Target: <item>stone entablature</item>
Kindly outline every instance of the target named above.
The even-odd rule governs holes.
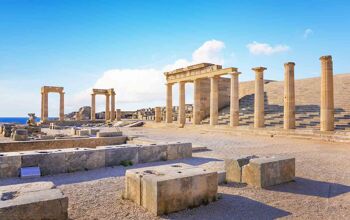
[[[64,89],[63,87],[51,86],[43,86],[41,89],[41,121],[44,122],[48,121],[48,93],[59,93],[60,97],[59,119],[60,121],[64,121]]]

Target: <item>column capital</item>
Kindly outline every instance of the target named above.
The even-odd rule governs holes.
[[[288,62],[284,64],[285,68],[287,66],[295,66],[295,63],[293,62]]]
[[[268,68],[264,67],[256,67],[251,69],[257,73],[263,73],[265,69],[266,70]]]
[[[332,60],[332,56],[330,55],[325,55],[327,56],[322,56],[319,58],[321,61],[325,61]]]

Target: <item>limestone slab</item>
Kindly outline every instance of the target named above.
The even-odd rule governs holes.
[[[153,144],[149,145],[144,145],[139,147],[138,157],[139,163],[151,162],[160,161],[166,161],[167,159],[167,155],[168,145],[162,145]]]
[[[54,219],[61,220],[68,218],[68,198],[64,196],[60,189],[56,189],[51,182],[39,182],[35,183],[30,183],[7,186],[0,187],[1,200],[0,201],[0,219],[5,220],[10,220],[17,219],[15,220],[40,219]]]
[[[0,178],[17,177],[19,176],[19,170],[21,167],[21,156],[17,154],[18,155],[13,155],[1,154],[0,152]]]
[[[251,159],[256,157],[254,156],[237,156],[239,157],[228,158],[230,159],[225,159],[226,181],[231,182],[238,182],[238,183],[242,182],[242,168],[243,166],[248,164],[250,160]]]
[[[262,188],[288,182],[293,180],[295,176],[295,158],[284,156],[276,156],[274,157],[270,157],[251,159],[248,165],[243,167],[242,176],[242,182],[246,183],[250,185]]]
[[[101,132],[97,132],[96,136],[99,137],[113,137],[122,136],[122,132],[120,131],[113,131],[103,132],[99,131]]]
[[[122,161],[130,161],[134,164],[136,164],[139,162],[138,157],[138,151],[139,147],[135,145],[119,145],[115,146],[105,146],[97,147],[97,149],[104,149],[105,157],[105,166],[120,166]]]
[[[202,205],[216,200],[218,184],[217,172],[208,171],[201,168],[192,168],[190,169],[174,170],[162,172],[162,171],[157,172],[147,175],[142,178],[142,206],[144,207],[152,213],[158,215],[166,214]]]

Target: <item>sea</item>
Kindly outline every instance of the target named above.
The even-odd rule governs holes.
[[[26,123],[29,118],[30,117],[0,117],[0,124],[7,123],[8,123],[25,124],[26,124]],[[54,120],[58,118],[50,118],[49,116],[49,120]],[[39,122],[40,120],[40,118],[36,118],[36,121]]]

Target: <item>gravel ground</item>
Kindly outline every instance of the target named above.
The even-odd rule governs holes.
[[[201,207],[183,211],[166,216],[156,217],[152,216],[141,207],[136,206],[132,202],[121,199],[124,183],[125,167],[104,168],[96,170],[57,175],[28,180],[12,179],[1,180],[0,185],[16,184],[26,181],[36,181],[49,180],[54,182],[69,198],[69,219],[76,219],[269,219],[282,218],[315,219],[349,219],[350,213],[350,148],[349,144],[319,142],[307,140],[297,140],[285,138],[280,138],[245,136],[238,136],[217,132],[206,132],[200,129],[174,128],[123,128],[124,133],[138,136],[143,139],[162,141],[181,141],[192,142],[194,146],[206,146],[208,151],[194,153],[192,158],[183,160],[135,165],[131,168],[158,165],[167,163],[182,162],[217,170],[223,169],[223,159],[230,156],[251,154],[260,155],[276,155],[281,154],[294,156],[296,160],[296,181],[266,189],[258,189],[240,184],[224,184],[219,187],[220,199],[216,202]]]

